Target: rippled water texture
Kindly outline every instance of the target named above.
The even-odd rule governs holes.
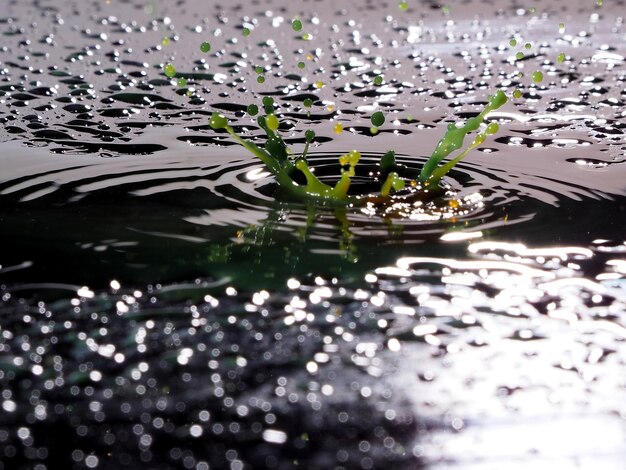
[[[626,458],[626,73],[622,1],[538,2],[535,6],[503,1],[440,5],[435,2],[336,2],[66,1],[4,1],[0,15],[0,468],[187,468],[191,469],[298,468],[586,468],[621,469]],[[497,89],[521,94],[488,117],[501,128],[445,178],[445,194],[429,203],[333,210],[287,199],[261,164],[223,132],[211,130],[207,118],[216,110],[228,116],[237,132],[255,139],[264,134],[245,108],[273,96],[284,137],[295,153],[303,150],[307,128],[317,133],[310,160],[321,178],[331,181],[339,175],[338,156],[354,148],[364,154],[357,182],[366,188],[368,167],[391,148],[402,163],[419,169],[449,125],[477,115]],[[374,135],[369,117],[382,110],[387,120]],[[166,63],[177,69],[174,78],[164,75]],[[291,28],[294,17],[302,20],[302,31]]]

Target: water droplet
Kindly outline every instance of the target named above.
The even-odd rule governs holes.
[[[164,72],[167,77],[171,78],[175,76],[176,75],[176,71],[175,67],[171,64],[166,64],[164,68]]]
[[[373,113],[371,117],[371,122],[374,127],[381,127],[384,123],[385,122],[385,118],[384,114],[380,111]]]
[[[258,106],[254,104],[250,104],[247,108],[247,113],[252,116],[256,116],[257,115],[259,110]]]

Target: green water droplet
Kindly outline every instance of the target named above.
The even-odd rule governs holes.
[[[398,6],[401,11],[406,11],[408,8],[408,2],[405,0],[404,0],[400,2]]]
[[[379,131],[379,129],[377,127],[373,126],[369,128],[371,135],[376,135]]]
[[[350,150],[347,154],[342,157],[339,158],[339,163],[342,165],[347,165],[354,166],[358,163],[361,158],[361,154],[362,153],[357,150]]]
[[[311,98],[307,98],[303,100],[303,105],[308,108],[312,107],[313,103],[312,99]]]
[[[250,104],[247,108],[247,113],[252,116],[253,116],[257,115],[259,110],[258,106],[254,104]]]
[[[385,118],[384,114],[380,111],[374,113],[371,117],[371,123],[376,127],[380,127],[384,124],[385,120]]]
[[[508,97],[506,95],[503,91],[499,90],[495,95],[490,96],[489,101],[489,106],[493,111],[493,109],[497,109],[502,106],[508,101]]]
[[[527,43],[523,46],[526,47],[524,48],[528,50],[532,48],[532,44],[531,43]]]
[[[543,73],[540,71],[534,71],[532,75],[532,80],[537,83],[541,82],[543,79]]]
[[[486,135],[487,134],[481,133],[480,133],[476,135],[473,141],[473,146],[477,146],[481,144],[485,141]]]
[[[264,72],[264,68],[260,66],[256,66],[255,68],[255,72],[258,74],[263,74]]]
[[[404,188],[406,183],[396,172],[392,172],[388,174],[388,175],[386,180],[381,188],[380,194],[384,197],[388,197],[392,189],[396,191],[400,190]]]
[[[292,29],[295,31],[301,31],[303,26],[301,21],[297,19],[294,19],[292,22]]]
[[[297,66],[299,67],[297,68],[304,69],[306,65],[305,62],[300,61],[301,62],[298,62]]]
[[[486,134],[491,135],[496,133],[499,129],[499,125],[496,123],[490,123],[487,127],[485,131]]]
[[[394,177],[392,181],[392,186],[394,190],[398,191],[404,188],[406,183],[405,182],[403,179],[398,176],[399,177]]]
[[[521,98],[522,97],[522,93],[521,90],[517,89],[513,92],[513,97],[517,99]]]
[[[442,8],[442,12],[446,15],[448,15],[450,12],[450,6],[448,5],[444,5]]]
[[[597,0],[597,2],[596,2],[598,6],[602,6],[603,4],[603,0]]]
[[[522,60],[524,57],[524,53],[520,52],[519,51],[516,55],[516,59],[518,60]]]
[[[559,53],[557,57],[557,62],[559,63],[563,63],[565,61],[566,57],[564,53]]]
[[[162,40],[162,45],[164,46],[168,46],[170,43],[170,39],[168,37],[164,37]]]
[[[563,23],[559,23],[559,30],[560,32],[564,32],[565,28],[565,24]]]
[[[187,84],[187,80],[184,78],[179,78],[177,82],[178,86],[181,87],[185,87]]]
[[[273,113],[273,105],[274,101],[272,97],[266,96],[262,99],[262,103],[265,111],[268,115]]]
[[[203,42],[200,46],[200,48],[201,52],[206,53],[207,53],[211,50],[211,46],[209,42]]]
[[[374,84],[378,86],[382,84],[384,79],[383,78],[383,77],[379,75],[374,78]]]
[[[349,166],[353,167],[357,164],[361,157],[361,153],[356,150],[351,150],[350,152],[346,154],[341,156],[339,159],[339,164],[342,166]]]
[[[517,44],[517,40],[515,39],[511,39],[509,42],[509,43],[511,47],[515,47]]]
[[[261,84],[265,82],[265,80],[266,80],[264,76],[260,75],[261,76],[258,76],[256,80],[257,82],[257,83]]]
[[[167,64],[164,68],[164,72],[167,77],[170,78],[174,77],[176,75],[176,71],[175,67],[171,64]]]
[[[272,114],[266,117],[266,124],[269,129],[274,131],[278,130],[279,126],[280,126],[280,122],[276,116]]]
[[[310,130],[307,130],[305,133],[305,137],[306,141],[310,143],[311,142],[313,141],[316,135],[314,131]]]
[[[214,129],[221,129],[225,128],[228,124],[228,121],[226,117],[220,114],[214,112],[211,117],[209,121],[209,125]]]
[[[244,37],[248,37],[250,35],[251,31],[249,28],[245,27],[242,30],[242,34]]]

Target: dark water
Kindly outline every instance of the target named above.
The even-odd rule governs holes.
[[[626,456],[626,236],[626,146],[623,2],[541,2],[536,11],[508,2],[452,4],[448,15],[435,2],[410,3],[405,13],[395,3],[269,2],[211,5],[202,2],[8,2],[0,14],[0,348],[0,468],[520,468],[620,468]],[[316,208],[284,197],[263,167],[225,134],[210,129],[207,119],[214,110],[228,115],[238,132],[260,137],[262,132],[244,109],[264,96],[274,97],[285,141],[300,152],[307,128],[318,134],[311,159],[322,179],[338,178],[337,156],[355,147],[363,153],[361,181],[376,158],[393,147],[403,163],[418,169],[449,124],[476,115],[496,88],[523,95],[490,116],[502,129],[465,160],[445,180],[445,195],[418,206],[398,203],[391,208]],[[379,109],[386,114],[386,124],[373,136],[369,116]],[[293,32],[289,22],[299,15],[304,31]],[[162,69],[171,62],[178,76],[168,80]],[[264,67],[265,84],[257,84],[256,66]],[[534,84],[529,75],[540,70],[544,81]],[[203,40],[212,43],[209,54],[199,51]]]

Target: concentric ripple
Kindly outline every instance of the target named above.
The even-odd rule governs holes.
[[[570,184],[565,185],[541,176],[515,175],[469,161],[458,166],[444,181],[440,195],[429,199],[415,199],[399,193],[393,206],[377,207],[374,203],[342,210],[311,206],[280,196],[280,189],[262,165],[236,147],[225,147],[221,154],[208,157],[198,148],[173,157],[177,147],[157,155],[98,158],[88,155],[63,155],[50,160],[43,150],[31,151],[15,146],[10,158],[17,162],[0,185],[0,198],[7,208],[3,230],[7,240],[16,229],[29,234],[18,242],[29,255],[27,260],[21,255],[7,258],[4,263],[18,265],[25,261],[34,262],[28,272],[50,280],[53,263],[42,260],[58,256],[58,264],[70,246],[85,254],[75,272],[88,272],[96,265],[103,275],[100,282],[117,275],[115,268],[125,258],[124,270],[141,279],[164,259],[154,251],[164,241],[180,254],[176,263],[168,263],[169,269],[191,276],[239,276],[237,269],[252,258],[263,264],[267,276],[280,275],[277,282],[289,274],[280,267],[285,260],[298,272],[305,273],[313,267],[336,274],[352,271],[355,261],[388,263],[411,247],[444,246],[497,233],[502,236],[532,222],[539,236],[547,235],[540,228],[559,219],[565,225],[581,224],[582,218],[572,222],[564,208],[563,196],[592,201],[612,196]],[[378,190],[372,175],[380,155],[365,153],[358,170],[354,189],[365,194]],[[337,154],[314,152],[310,159],[319,177],[331,183],[340,175]],[[398,162],[417,169],[425,159],[399,155]],[[287,255],[275,256],[282,243],[291,246]],[[105,225],[100,222],[104,214],[110,214]],[[46,233],[37,229],[45,225]],[[49,234],[65,234],[58,238]]]

